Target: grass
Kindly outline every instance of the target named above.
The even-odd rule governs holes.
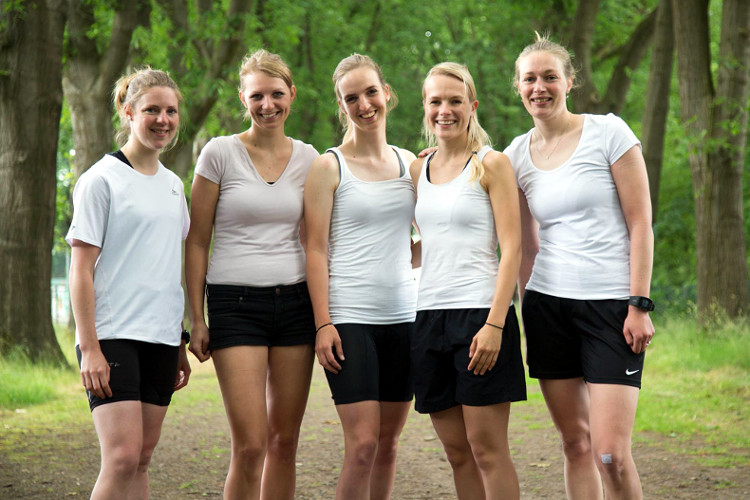
[[[647,355],[635,431],[635,440],[672,451],[692,455],[705,466],[736,467],[750,464],[750,344],[750,325],[729,322],[701,332],[690,319],[656,317],[657,333]],[[72,336],[69,332],[59,331],[58,338],[71,366],[67,369],[33,365],[20,356],[10,356],[0,360],[0,415],[6,431],[22,442],[24,434],[45,428],[64,428],[69,424],[90,418],[77,371]],[[222,411],[221,396],[214,388],[215,376],[196,368],[189,387],[179,395],[174,413],[204,414]],[[543,405],[541,394],[534,387],[536,382],[529,381],[529,399]],[[0,447],[13,444],[0,439]],[[225,453],[216,448],[212,453]]]

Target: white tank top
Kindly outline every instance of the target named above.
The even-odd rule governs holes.
[[[336,147],[328,150],[336,155],[340,168],[340,182],[335,192],[331,219],[329,243],[329,311],[333,323],[390,324],[414,321],[416,313],[416,289],[411,267],[411,226],[414,215],[415,195],[413,184],[399,149],[392,146],[401,167],[399,178],[367,183],[355,177],[349,169],[343,156]]]
[[[439,309],[486,308],[491,307],[496,285],[499,261],[497,255],[498,242],[492,209],[488,195],[477,180],[469,181],[472,169],[467,166],[455,179],[443,184],[432,184],[427,178],[427,168],[432,158],[432,153],[424,161],[418,184],[418,194],[415,215],[422,239],[422,269],[420,277],[417,310]],[[485,147],[476,152],[480,162],[491,148]]]

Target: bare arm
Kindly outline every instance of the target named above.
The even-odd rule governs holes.
[[[199,175],[195,175],[193,180],[191,200],[191,218],[190,229],[185,244],[185,273],[192,330],[190,348],[191,352],[202,362],[210,358],[208,328],[205,320],[204,311],[205,284],[212,233],[220,186],[213,182]]]
[[[518,288],[519,298],[522,302],[526,287],[531,276],[535,258],[539,250],[539,236],[538,238],[539,225],[533,217],[530,211],[527,200],[522,190],[518,188],[518,195],[520,211],[521,233],[521,242],[522,254],[518,282]]]
[[[334,350],[339,359],[343,360],[344,357],[340,338],[336,329],[331,323],[329,308],[329,280],[328,257],[330,225],[335,191],[339,182],[339,168],[335,157],[330,154],[323,154],[313,162],[304,187],[304,212],[306,235],[306,271],[308,287],[313,307],[316,327],[318,330],[316,338],[316,354],[321,365],[326,369],[337,374],[341,367],[334,355]]]
[[[101,350],[95,326],[95,301],[94,274],[95,264],[101,250],[99,247],[74,239],[72,243],[72,250],[69,280],[72,307],[79,338],[79,347],[82,355],[80,372],[83,386],[91,393],[100,398],[112,397],[112,392],[109,385],[110,367]]]
[[[410,169],[410,174],[414,187],[416,193],[424,159],[420,157],[411,162]],[[421,267],[421,240],[413,242],[411,247],[412,259],[412,270]],[[420,229],[414,220],[413,225],[418,234]]]
[[[514,292],[521,262],[521,241],[520,212],[516,182],[510,162],[505,154],[492,152],[487,154],[483,161],[485,167],[484,186],[487,190],[492,208],[501,254],[495,291],[487,322],[493,325],[485,324],[474,337],[470,349],[470,362],[467,368],[477,374],[482,375],[495,366],[502,342],[502,330]]]
[[[653,261],[654,238],[651,224],[652,218],[647,171],[640,147],[635,145],[616,161],[611,169],[630,237],[630,295],[649,296]],[[623,334],[634,353],[644,352],[654,333],[654,328],[648,312],[630,305],[623,329]]]

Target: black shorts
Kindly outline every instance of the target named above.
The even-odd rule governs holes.
[[[297,284],[272,287],[249,287],[229,285],[207,285],[207,303],[209,330],[209,349],[213,350],[241,345],[271,346],[315,345],[315,323],[309,293],[305,281]]]
[[[561,298],[527,290],[523,298],[522,312],[524,323],[527,347],[527,361],[530,377],[545,379],[562,379],[583,377],[586,382],[627,385],[640,388],[645,355],[634,353],[626,341],[622,330],[628,311],[628,300],[581,300]]]
[[[413,399],[413,383],[409,347],[410,337],[413,332],[414,322],[383,325],[357,324],[339,324],[335,325],[341,339],[345,360],[336,359],[343,367],[337,374],[324,370],[336,405],[370,400],[392,402],[405,402]]]
[[[109,385],[112,392],[112,397],[100,398],[87,391],[90,409],[109,403],[134,400],[159,406],[169,406],[173,392],[177,374],[179,347],[127,339],[99,340],[101,350],[110,367],[110,376]],[[76,352],[80,369],[82,355],[80,347],[76,345]]]
[[[502,333],[502,342],[497,361],[494,367],[483,375],[476,375],[467,368],[470,362],[469,351],[473,338],[487,320],[490,308],[431,310],[418,311],[411,350],[415,382],[416,410],[421,413],[433,413],[460,405],[473,406],[484,406],[515,401],[526,400],[526,387],[520,340],[520,333],[515,309],[512,305],[508,311]]]

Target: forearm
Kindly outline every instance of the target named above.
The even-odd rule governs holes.
[[[82,352],[100,349],[95,324],[95,293],[93,276],[85,271],[72,266],[70,271],[69,282],[72,308],[79,340],[79,346]]]
[[[193,242],[187,240],[185,247],[185,267],[186,287],[188,295],[189,311],[191,322],[194,325],[201,323],[205,324],[204,307],[205,287],[209,253],[208,246]]]
[[[500,326],[504,325],[505,320],[509,307],[512,302],[516,284],[518,280],[520,263],[521,263],[520,251],[504,253],[499,262],[495,293],[487,321]]]
[[[633,226],[630,230],[630,294],[649,297],[653,263],[654,241],[653,232],[651,226],[646,221]]]
[[[306,263],[307,282],[314,313],[316,326],[331,322],[329,310],[329,290],[328,257],[327,252],[320,249],[312,249],[308,248]]]

